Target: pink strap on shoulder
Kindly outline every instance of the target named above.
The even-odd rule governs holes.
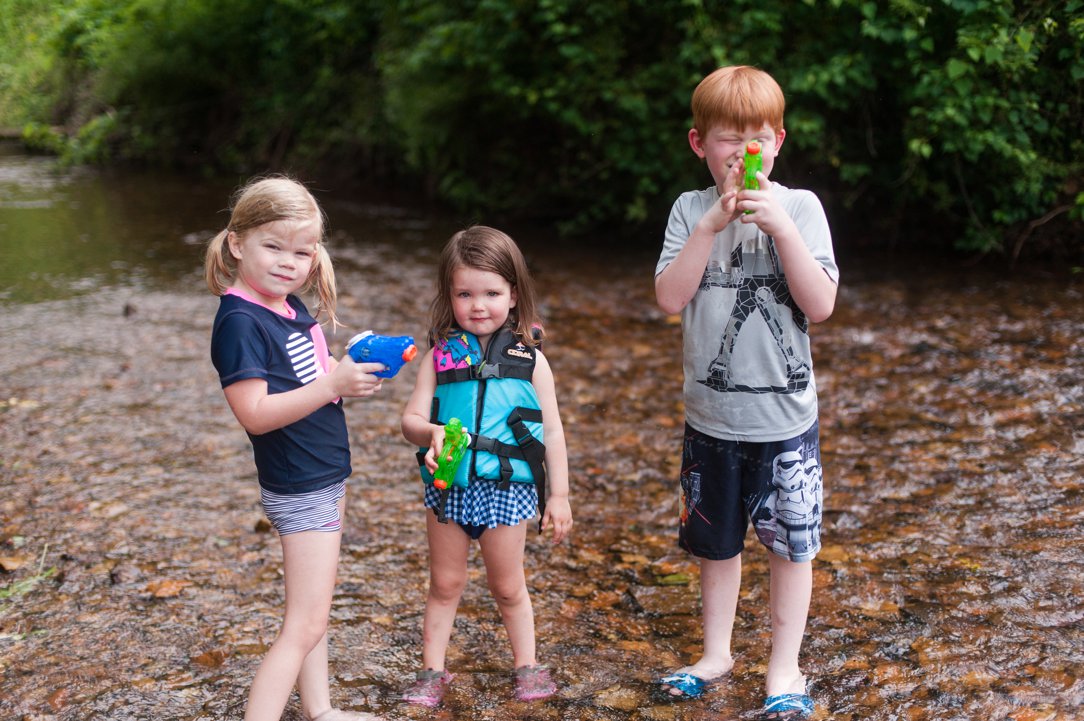
[[[433,356],[435,372],[440,372],[462,368],[468,368],[476,363],[478,359],[472,357],[470,341],[465,333],[459,332],[448,337],[446,341],[435,346]]]

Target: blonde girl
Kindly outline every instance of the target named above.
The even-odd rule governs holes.
[[[532,282],[519,247],[505,234],[489,227],[475,226],[456,233],[445,246],[440,263],[437,293],[431,307],[429,340],[432,347],[420,363],[415,389],[404,410],[402,428],[405,437],[424,451],[425,506],[430,565],[430,581],[423,625],[422,669],[402,697],[406,702],[434,706],[440,704],[454,676],[444,666],[457,606],[467,581],[467,562],[471,541],[478,539],[490,586],[512,646],[515,698],[528,701],[550,697],[557,689],[547,668],[537,664],[533,613],[522,564],[529,521],[541,512],[541,529],[552,529],[554,544],[566,537],[572,525],[566,449],[551,367],[539,347],[541,332]],[[458,417],[471,437],[470,448],[459,467],[458,484],[443,492],[431,483],[444,440],[444,423]]]
[[[229,223],[208,245],[205,264],[206,284],[221,300],[212,331],[211,355],[229,406],[251,440],[260,485],[262,507],[280,537],[284,561],[285,615],[281,630],[263,660],[252,683],[245,714],[246,721],[278,721],[296,683],[304,716],[311,721],[362,721],[376,716],[333,709],[330,702],[327,629],[340,545],[346,479],[351,473],[349,442],[341,398],[370,396],[380,390],[379,364],[356,364],[347,356],[339,363],[330,355],[324,333],[314,317],[323,314],[335,325],[335,284],[332,266],[323,242],[325,221],[317,202],[303,185],[287,177],[253,179],[235,194]],[[297,294],[312,290],[318,299],[315,315],[311,315]]]

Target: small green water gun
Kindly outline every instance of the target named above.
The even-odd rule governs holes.
[[[457,482],[457,471],[469,445],[469,434],[463,430],[462,423],[459,419],[453,417],[444,425],[445,437],[443,446],[437,460],[438,466],[433,476],[433,486],[438,490],[440,495],[437,510],[437,518],[440,523],[448,523],[446,508],[452,485],[456,485],[465,488],[469,485],[466,478]]]
[[[463,430],[462,422],[457,418],[451,418],[445,425],[444,430],[445,436],[443,446],[438,458],[438,466],[434,476],[433,484],[437,489],[444,491],[455,485],[467,486],[466,482],[455,483],[457,471],[469,444],[469,434]]]
[[[761,144],[754,139],[747,144],[744,157],[744,189],[759,190],[759,182],[757,178],[757,173],[762,172],[763,167],[762,150]],[[743,212],[748,215],[754,211],[747,210]]]

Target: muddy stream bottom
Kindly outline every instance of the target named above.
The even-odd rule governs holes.
[[[820,391],[825,498],[824,549],[814,564],[814,595],[802,658],[820,719],[1010,719],[1028,721],[1080,718],[1084,698],[1084,480],[1084,285],[1079,275],[907,269],[907,282],[847,261],[836,314],[812,331]],[[240,719],[250,679],[278,629],[283,599],[280,544],[262,520],[249,444],[225,404],[207,353],[215,305],[193,269],[187,291],[139,291],[115,285],[79,297],[3,307],[0,368],[0,719]],[[555,700],[531,705],[511,701],[510,649],[475,551],[447,665],[459,675],[443,708],[435,712],[404,706],[395,699],[418,665],[427,574],[421,487],[397,422],[416,370],[408,367],[374,399],[346,401],[354,455],[339,580],[330,629],[333,703],[395,719],[754,719],[760,704],[770,638],[766,554],[749,535],[734,643],[737,665],[731,678],[701,700],[671,705],[653,697],[651,680],[696,658],[700,645],[697,568],[676,546],[681,405],[680,326],[653,304],[651,254],[618,260],[597,252],[570,250],[532,257],[551,335],[545,349],[555,370],[572,465],[573,538],[557,548],[532,533],[526,554],[541,660],[554,668],[561,689]],[[410,260],[379,246],[337,250],[343,329],[333,345],[366,328],[423,338],[436,246]],[[302,719],[296,698],[284,718]]]

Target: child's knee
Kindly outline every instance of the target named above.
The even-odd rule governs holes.
[[[502,607],[515,606],[523,603],[529,599],[527,587],[524,579],[521,578],[517,579],[511,579],[492,582],[489,585],[491,593],[497,604]]]
[[[288,618],[284,624],[280,637],[300,648],[306,653],[316,646],[328,631],[328,618],[326,613],[322,615],[313,615],[303,618]]]
[[[450,602],[458,600],[466,586],[466,573],[452,572],[432,572],[430,576],[429,597],[442,602]]]

